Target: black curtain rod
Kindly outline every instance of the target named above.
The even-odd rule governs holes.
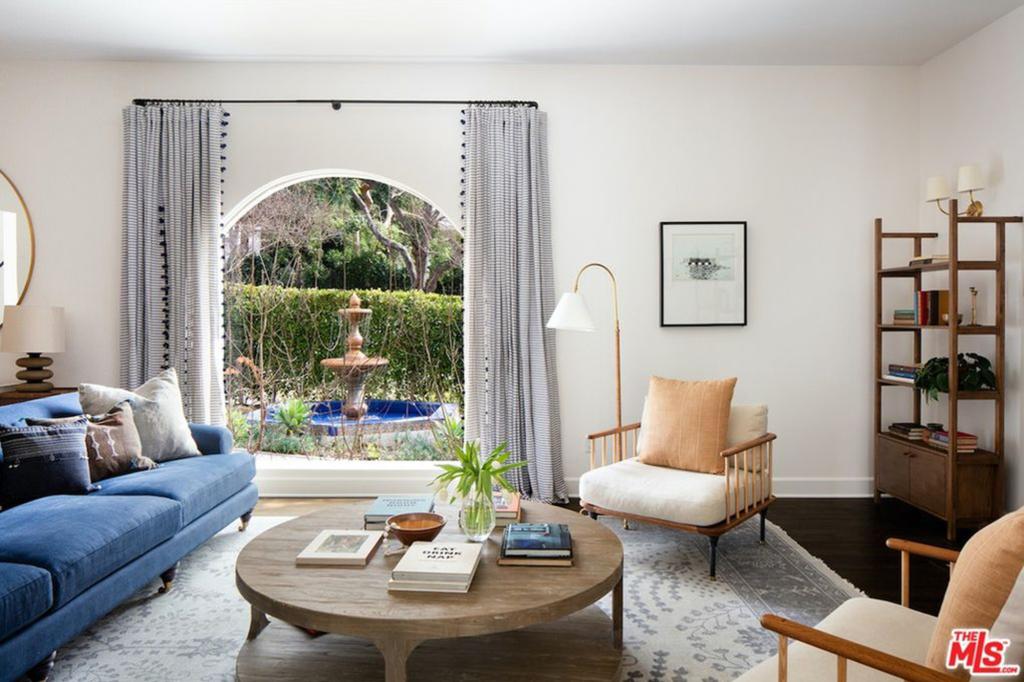
[[[388,99],[227,99],[220,100],[206,99],[177,99],[137,98],[132,100],[134,105],[143,106],[155,104],[304,104],[330,104],[334,110],[340,110],[342,106],[347,104],[362,105],[485,105],[522,106],[538,109],[537,101],[504,100],[410,100]]]

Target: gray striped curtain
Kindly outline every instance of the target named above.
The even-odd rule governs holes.
[[[515,457],[529,464],[513,472],[512,482],[528,497],[548,502],[567,500],[561,455],[554,333],[544,327],[554,303],[546,128],[546,114],[533,108],[477,105],[464,110],[464,199],[466,234],[466,292],[465,337],[467,437],[480,439],[485,453],[504,441]]]
[[[121,384],[132,389],[167,367],[177,370],[187,418],[198,423],[223,423],[225,415],[223,376],[223,305],[221,227],[221,188],[227,119],[220,105],[157,105],[128,107],[123,110],[124,167],[121,317]]]

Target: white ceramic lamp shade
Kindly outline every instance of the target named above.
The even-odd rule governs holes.
[[[951,194],[947,180],[944,176],[932,176],[927,179],[926,186],[926,202],[935,202],[944,200],[949,198]]]
[[[54,374],[47,368],[53,361],[42,353],[62,353],[65,349],[65,328],[63,307],[15,305],[4,307],[4,323],[0,335],[0,351],[25,353],[29,356],[17,359],[16,364],[23,369],[15,375],[23,381],[15,389],[28,394],[44,394],[54,389],[49,380]]]
[[[587,305],[580,294],[576,292],[566,292],[562,296],[546,325],[550,329],[591,332],[595,330],[595,326]]]
[[[978,165],[974,165],[961,166],[958,170],[958,193],[969,192],[984,189],[985,179]]]

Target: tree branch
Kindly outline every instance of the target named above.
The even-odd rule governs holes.
[[[370,186],[366,183],[362,183],[357,190],[352,191],[367,222],[369,228],[374,237],[388,248],[397,251],[408,269],[411,278],[415,280],[416,269],[410,252],[404,245],[386,236],[374,216],[371,207],[373,202],[370,196]],[[386,205],[383,227],[387,230],[393,219],[394,213],[389,200]]]

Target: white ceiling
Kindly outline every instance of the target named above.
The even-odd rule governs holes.
[[[247,61],[351,61],[679,64],[920,64],[1023,3],[1024,0],[0,0],[0,59],[65,59]]]

